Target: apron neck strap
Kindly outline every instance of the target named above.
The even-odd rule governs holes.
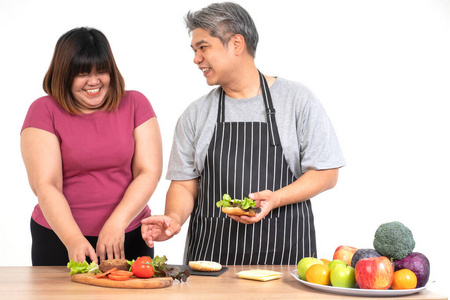
[[[262,73],[258,70],[260,78],[260,84],[263,98],[264,102],[266,108],[267,122],[269,126],[269,130],[271,145],[275,146],[280,145],[280,139],[277,126],[275,115],[275,111],[272,100],[269,88],[266,80]],[[220,96],[219,97],[219,105],[218,109],[217,122],[225,122],[225,92],[221,86],[219,89]]]

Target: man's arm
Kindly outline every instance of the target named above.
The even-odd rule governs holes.
[[[332,188],[336,185],[338,177],[338,168],[334,169],[322,170],[310,170],[306,172],[294,182],[274,192],[269,190],[256,192],[249,194],[249,198],[255,200],[256,204],[261,210],[255,217],[228,215],[233,219],[239,222],[247,224],[256,223],[266,216],[272,210],[279,207],[299,202],[305,201],[327,190]]]
[[[194,207],[195,202],[197,198],[198,190],[198,178],[182,181],[172,181],[166,196],[166,200],[165,215],[175,219],[178,223],[182,225],[188,218],[192,212]]]
[[[153,247],[153,241],[164,241],[169,239],[180,232],[182,226],[186,221],[192,212],[197,198],[198,186],[198,178],[189,180],[181,181],[172,181],[166,196],[166,200],[165,215],[161,216],[152,216],[142,220],[142,227],[141,229],[142,237],[149,247]]]
[[[323,192],[332,188],[336,185],[338,177],[338,168],[333,169],[323,170],[310,170],[306,172],[291,184],[280,189],[275,192],[277,200],[272,209],[286,205],[304,201],[309,199]],[[259,193],[254,193],[255,197],[260,197]]]

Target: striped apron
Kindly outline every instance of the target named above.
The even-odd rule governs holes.
[[[225,122],[225,92],[221,88],[217,122],[212,139],[209,145],[203,170],[198,182],[198,197],[191,215],[186,242],[185,262],[196,260],[216,261],[224,265],[272,265],[294,265],[303,257],[315,255],[317,258],[313,214],[310,200],[273,209],[267,216],[257,223],[248,225],[237,222],[228,217],[215,204],[225,193],[236,199],[242,199],[252,192],[267,190],[275,191],[297,180],[285,159],[280,142],[270,91],[264,76],[260,73],[261,89],[267,113],[267,122]]]

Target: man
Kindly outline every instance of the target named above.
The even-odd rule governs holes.
[[[208,84],[220,86],[190,105],[180,118],[176,127],[167,176],[172,181],[167,194],[165,216],[153,216],[142,221],[142,236],[151,248],[154,241],[164,241],[177,234],[184,223],[190,217],[185,253],[185,262],[196,260],[216,261],[222,264],[296,264],[303,257],[317,255],[313,215],[310,198],[336,185],[339,168],[345,164],[334,130],[321,105],[307,89],[300,84],[277,77],[262,75],[256,67],[254,60],[258,38],[258,34],[252,19],[245,9],[235,3],[217,3],[196,12],[189,12],[184,20],[192,37],[191,46],[195,54],[194,62],[202,72]],[[232,199],[242,199],[247,196],[255,201],[259,212],[253,217],[223,214],[215,204],[224,194],[229,194]]]

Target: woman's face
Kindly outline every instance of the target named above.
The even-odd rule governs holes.
[[[76,75],[74,79],[72,84],[71,91],[73,96],[78,102],[83,113],[90,113],[98,109],[103,104],[106,99],[106,97],[110,83],[110,77],[109,73],[97,71],[95,66],[90,73],[84,73]]]

